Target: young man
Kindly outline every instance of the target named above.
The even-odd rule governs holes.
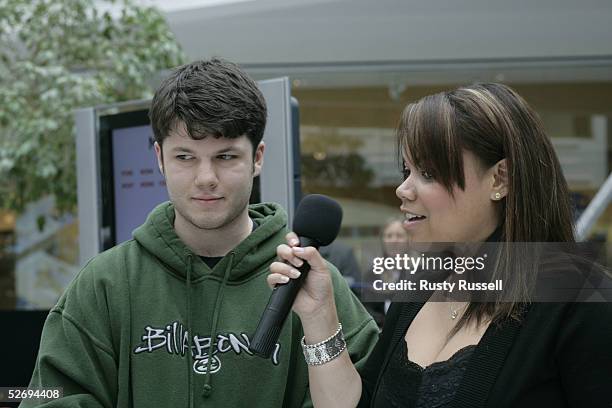
[[[260,173],[263,163],[264,145],[262,141],[266,118],[265,100],[254,82],[234,64],[215,58],[178,67],[161,85],[154,96],[150,112],[159,167],[164,175],[170,200],[154,209],[132,239],[93,258],[76,277],[51,312],[45,324],[36,367],[29,387],[63,387],[63,398],[47,405],[58,407],[153,407],[248,406],[273,407],[310,405],[307,368],[300,344],[301,324],[291,312],[271,358],[263,359],[252,355],[247,348],[270,294],[266,281],[269,266],[276,258],[276,247],[285,241],[287,219],[285,211],[273,202],[248,206],[254,177]],[[354,362],[363,361],[378,337],[377,327],[335,269],[331,267],[336,299],[350,354]]]

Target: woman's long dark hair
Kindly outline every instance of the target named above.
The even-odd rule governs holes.
[[[425,97],[405,107],[398,128],[398,153],[409,151],[411,160],[417,168],[433,170],[436,181],[442,184],[452,194],[453,185],[465,189],[465,181],[462,156],[464,149],[473,153],[484,168],[489,168],[501,160],[506,159],[508,174],[508,193],[498,204],[498,212],[501,224],[501,242],[575,242],[568,187],[550,139],[546,136],[540,119],[530,106],[512,89],[502,84],[482,83]],[[510,250],[501,250],[493,279],[502,279],[504,283],[504,298],[490,303],[470,303],[454,332],[473,319],[477,322],[486,319],[495,320],[502,317],[519,316],[522,305],[530,300],[530,286],[535,278],[534,265],[524,260],[531,258],[513,256]]]

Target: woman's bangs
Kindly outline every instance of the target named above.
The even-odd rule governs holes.
[[[457,183],[461,186],[463,178],[461,150],[456,140],[453,111],[444,93],[426,97],[415,103],[408,105],[403,113],[398,131],[398,156],[402,164],[405,158],[416,168],[427,171],[433,175],[434,179],[442,184],[450,191],[453,184]]]

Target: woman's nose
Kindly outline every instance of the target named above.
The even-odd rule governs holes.
[[[397,187],[396,191],[396,195],[400,200],[404,200],[413,201],[416,199],[416,191],[409,177],[404,182]]]

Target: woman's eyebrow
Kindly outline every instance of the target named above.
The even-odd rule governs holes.
[[[412,163],[408,160],[407,160],[404,158],[402,158],[402,164],[405,166],[411,166]]]

